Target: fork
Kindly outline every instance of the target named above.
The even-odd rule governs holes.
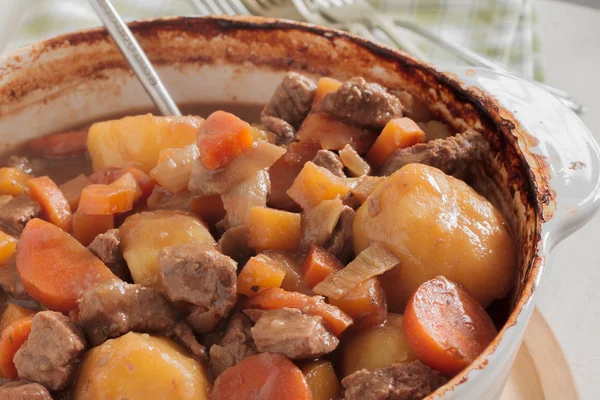
[[[516,75],[512,71],[466,48],[453,43],[409,21],[397,20],[391,21],[379,16],[376,9],[364,0],[291,0],[295,3],[300,1],[312,3],[314,9],[336,22],[356,21],[365,20],[365,15],[372,15],[371,22],[384,31],[389,36],[394,37],[398,36],[394,29],[396,25],[409,30],[429,40],[474,65],[484,67],[502,73]],[[534,80],[523,78],[552,94],[576,113],[580,114],[585,111],[585,107],[577,102],[572,96],[562,90]],[[378,26],[382,21],[385,25]]]

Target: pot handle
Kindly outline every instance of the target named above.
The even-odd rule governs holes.
[[[543,225],[542,236],[547,252],[571,234],[590,221],[600,206],[600,149],[595,139],[580,119],[554,96],[525,80],[506,74],[479,68],[460,67],[447,69],[468,85],[478,87],[491,94],[504,107],[512,112],[527,133],[537,139],[538,145],[530,149],[533,153],[544,156],[550,167],[551,175],[550,186],[556,193],[556,207],[553,217]]]

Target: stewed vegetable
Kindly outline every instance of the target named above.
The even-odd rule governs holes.
[[[488,142],[475,130],[452,135],[451,129],[413,95],[354,78],[344,82],[323,76],[318,82],[297,73],[288,73],[262,111],[247,121],[225,110],[183,117],[132,116],[94,123],[91,127],[35,139],[13,154],[7,154],[0,172],[0,379],[0,398],[82,399],[314,399],[418,400],[428,395],[475,360],[497,335],[496,325],[484,309],[493,301],[505,297],[515,282],[515,245],[507,221],[493,205],[462,180],[468,167],[476,168]]]

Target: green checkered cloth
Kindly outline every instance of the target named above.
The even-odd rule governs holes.
[[[380,12],[414,22],[457,44],[467,47],[504,65],[517,74],[530,78],[540,79],[542,75],[539,53],[540,47],[534,32],[534,17],[532,0],[369,0]],[[65,32],[99,25],[99,21],[86,0],[4,0],[22,9],[14,13],[11,23],[15,26],[8,32],[0,30],[0,50],[9,51],[23,45]],[[114,5],[125,19],[129,20],[174,15],[194,15],[199,13],[192,0],[113,0]],[[428,57],[430,61],[440,65],[464,65],[464,61],[411,32],[403,31],[404,36],[414,42]],[[0,16],[0,25],[5,23]]]

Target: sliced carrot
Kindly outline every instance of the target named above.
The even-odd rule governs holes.
[[[306,380],[302,372],[294,363],[284,356],[276,353],[263,353],[248,357],[232,367],[227,369],[216,379],[211,395],[211,400],[252,400],[256,399],[267,400],[312,400],[311,393]]]
[[[122,212],[126,212],[132,210],[134,202],[135,193],[130,190],[126,190],[122,189],[117,186],[101,184],[93,184],[83,189],[81,196],[78,211],[91,215],[111,215]]]
[[[308,314],[321,316],[334,334],[339,335],[351,325],[354,321],[350,317],[338,308],[324,302],[324,298],[320,296],[309,296],[296,292],[289,292],[279,288],[271,288],[262,291],[247,303],[247,308],[257,308],[267,310],[279,309],[287,307],[299,309]]]
[[[308,253],[303,264],[303,280],[312,288],[325,279],[330,274],[338,271],[344,267],[336,257],[321,247],[313,244]]]
[[[18,320],[33,315],[34,311],[17,305],[13,303],[9,303],[3,314],[0,320],[0,333],[6,328],[13,323]]]
[[[117,188],[126,192],[131,196],[132,203],[134,203],[140,199],[142,195],[142,191],[139,186],[136,180],[131,173],[126,172],[122,175],[112,183],[111,182],[110,186]]]
[[[248,239],[248,246],[258,251],[274,249],[277,250],[288,250],[293,251],[297,249],[300,244],[301,236],[301,214],[264,207],[255,206],[250,209],[250,217]]]
[[[16,259],[17,270],[25,288],[31,297],[49,309],[66,313],[76,308],[78,299],[85,290],[93,285],[117,278],[106,265],[70,235],[52,224],[39,219],[33,219],[27,223],[22,233],[17,250]]]
[[[456,374],[476,359],[479,354],[488,346],[497,334],[494,324],[489,316],[477,300],[463,287],[440,276],[423,283],[411,297],[405,310],[404,319],[404,331],[407,340],[421,361],[435,369],[447,374]]]
[[[313,101],[312,106],[312,110],[318,110],[321,104],[324,97],[328,94],[334,92],[341,86],[342,82],[332,78],[326,77],[321,77],[318,82],[317,87]]]
[[[253,134],[248,123],[240,119],[233,114],[222,111],[216,111],[209,116],[200,127],[198,137],[198,147],[200,151],[200,159],[202,163],[207,169],[212,170],[222,168],[238,155],[251,148],[254,142]]]
[[[237,285],[238,292],[247,296],[252,297],[256,296],[259,292],[268,288],[279,288],[281,285],[286,275],[286,271],[273,260],[264,254],[259,254],[250,258],[238,276]]]
[[[24,192],[27,188],[27,181],[33,177],[17,168],[2,167],[4,168],[0,168],[0,194],[3,195],[17,196]]]
[[[200,196],[192,197],[189,203],[190,207],[190,211],[197,214],[206,222],[210,224],[214,224],[224,218],[226,213],[221,196],[219,195],[210,195],[206,196]]]
[[[94,172],[89,178],[94,184],[111,184],[125,174],[130,173],[136,181],[142,192],[141,200],[146,200],[151,194],[157,182],[140,169],[132,167],[125,167],[123,168],[111,168]],[[166,149],[170,151],[174,149]]]
[[[367,154],[367,161],[377,169],[381,168],[393,153],[398,149],[412,146],[425,140],[425,134],[417,124],[412,120],[408,118],[397,118],[389,121],[384,128]]]
[[[28,181],[29,197],[33,200],[38,202],[42,207],[45,217],[51,222],[62,229],[66,232],[70,232],[72,227],[72,212],[67,199],[58,186],[46,175],[41,177],[33,178]]]
[[[329,303],[339,308],[350,316],[355,322],[354,329],[363,330],[382,324],[386,319],[388,315],[387,301],[386,294],[380,282],[375,276],[362,282],[349,291],[339,299],[329,299]]]
[[[16,248],[17,244],[17,240],[13,237],[9,235],[2,231],[0,231],[0,265],[4,263],[7,260],[14,255]]]
[[[78,240],[82,245],[87,246],[93,241],[96,236],[109,230],[114,228],[114,215],[93,215],[85,214],[80,211],[78,211],[73,214],[73,230],[72,234],[74,238]]]
[[[76,177],[66,182],[59,186],[60,189],[63,193],[69,204],[71,210],[77,210],[78,205],[80,200],[82,190],[86,187],[93,183],[89,178],[82,174],[81,174]]]
[[[87,141],[88,131],[74,131],[72,132],[61,133],[34,139],[28,142],[29,149],[37,154],[52,157],[67,157],[83,153],[87,150]]]
[[[11,380],[17,378],[17,371],[13,361],[15,355],[27,339],[31,331],[33,315],[15,321],[3,330],[0,336],[0,377]]]
[[[294,181],[287,194],[305,210],[313,208],[323,201],[339,198],[343,198],[350,192],[350,188],[346,180],[335,175],[325,168],[318,166],[312,162],[307,162]]]

